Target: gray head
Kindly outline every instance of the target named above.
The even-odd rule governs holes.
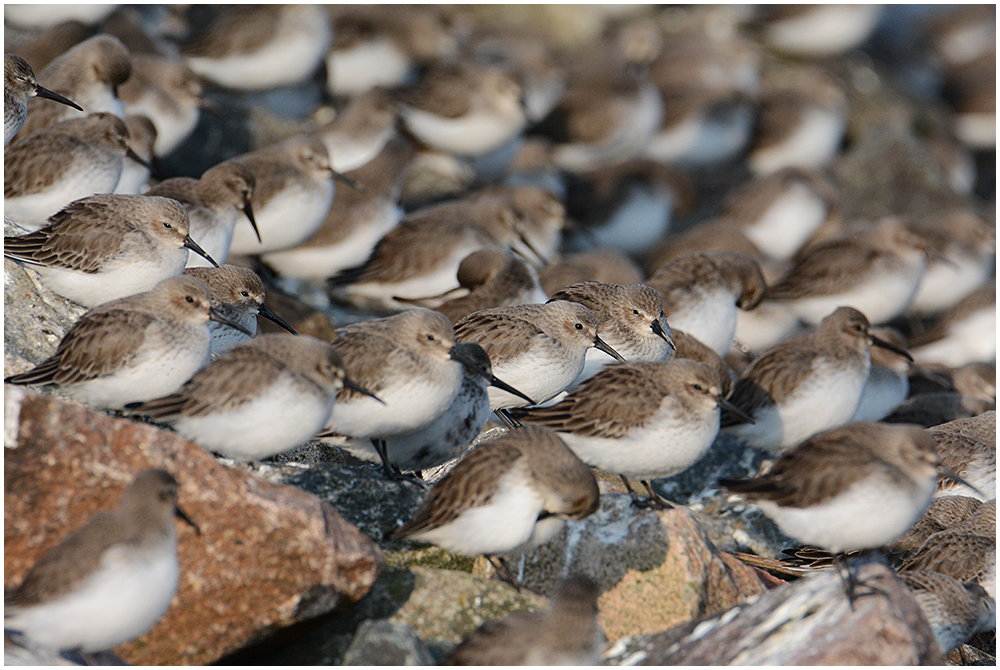
[[[167,528],[177,513],[177,503],[179,488],[178,482],[169,472],[159,469],[148,469],[139,473],[123,493],[120,508],[123,513],[135,516]]]
[[[818,342],[831,343],[837,342],[850,344],[853,348],[866,350],[873,345],[895,353],[911,363],[913,359],[904,349],[873,335],[870,323],[865,315],[858,310],[850,307],[840,307],[822,320],[815,334]]]
[[[540,321],[535,323],[548,334],[570,349],[586,349],[594,347],[621,361],[625,360],[599,337],[597,320],[592,311],[582,304],[562,300],[544,304],[544,322]]]
[[[570,519],[582,519],[597,511],[599,504],[599,491],[596,480],[589,467],[572,452],[555,432],[546,427],[527,425],[508,433],[500,438],[517,447],[528,461],[539,493],[543,499],[545,509],[548,513]]]
[[[29,98],[36,96],[53,100],[74,108],[83,111],[76,103],[56,93],[38,85],[35,75],[30,65],[22,58],[8,52],[5,56],[5,96],[13,96],[17,101],[19,105],[24,105]]]

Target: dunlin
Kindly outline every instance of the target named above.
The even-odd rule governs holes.
[[[499,195],[478,193],[463,198],[416,210],[408,215],[379,241],[367,260],[359,267],[346,270],[331,279],[332,292],[345,294],[351,301],[367,301],[384,308],[405,309],[407,305],[394,300],[397,296],[410,299],[419,299],[442,294],[456,287],[457,268],[465,257],[481,248],[513,248],[519,237],[520,216],[509,198]]]
[[[30,65],[22,58],[8,52],[5,56],[5,133],[4,146],[6,146],[22,127],[27,115],[28,100],[35,96],[50,99],[83,111],[77,104],[65,97],[38,85],[33,71]]]
[[[560,246],[562,232],[566,225],[566,210],[560,199],[548,190],[537,186],[524,184],[522,185],[509,185],[483,190],[484,194],[495,194],[509,199],[519,216],[515,226],[518,236],[513,245],[513,250],[540,268],[545,266],[557,257]]]
[[[546,297],[539,284],[538,278],[531,266],[522,259],[500,249],[487,248],[474,252],[465,258],[459,266],[457,274],[458,289],[446,293],[450,299],[433,308],[445,314],[454,324],[474,312],[497,307],[545,302]],[[442,296],[432,296],[429,300],[438,301]],[[418,299],[414,303],[421,304],[422,300]]]
[[[576,302],[556,301],[541,305],[521,305],[484,310],[470,315],[454,326],[457,341],[469,341],[479,343],[490,356],[494,373],[539,403],[544,403],[571,385],[583,370],[587,349],[595,347],[623,362],[622,356],[604,342],[598,334],[597,319],[589,309]],[[491,406],[494,411],[527,404],[523,399],[500,390],[490,389]]]
[[[792,312],[805,322],[815,324],[839,305],[851,305],[868,315],[872,323],[882,324],[903,313],[912,301],[926,268],[928,243],[911,230],[909,221],[894,217],[884,219],[871,230],[819,243],[807,249],[796,261],[795,265],[781,281],[768,288],[767,300],[787,303]]]
[[[163,279],[180,274],[184,269],[189,249],[208,257],[188,234],[188,217],[179,203],[167,198],[139,195],[96,195],[70,204],[51,218],[49,225],[36,232],[4,239],[4,255],[31,266],[39,273],[44,284],[58,294],[89,307],[151,289]]]
[[[173,520],[176,515],[192,523],[177,506],[178,482],[165,470],[146,470],[139,473],[124,493],[117,509],[96,514],[82,527],[46,552],[14,591],[5,595],[5,629],[17,631],[40,645],[58,650],[78,650],[88,653],[107,650],[145,633],[166,613],[179,584],[180,568],[177,553],[177,533]]]
[[[994,360],[996,356],[996,288],[994,280],[988,280],[984,285],[971,293],[939,316],[927,331],[913,338],[911,345],[914,357],[920,364],[931,363],[957,367],[968,363]]]
[[[129,78],[131,69],[130,55],[118,39],[107,35],[97,35],[78,44],[48,64],[38,75],[38,80],[51,90],[76,102],[85,112],[77,111],[68,107],[45,104],[29,103],[29,115],[21,132],[29,134],[59,121],[86,113],[106,112],[124,118],[124,107],[114,90]]]
[[[774,5],[760,10],[758,25],[765,43],[770,47],[793,56],[819,58],[839,55],[861,44],[874,31],[884,8],[876,5]]]
[[[600,590],[590,578],[579,575],[572,575],[563,581],[551,600],[549,609],[543,613],[521,612],[513,614],[502,620],[486,623],[459,645],[443,664],[448,665],[472,665],[537,666],[560,665],[590,666],[599,664],[600,654],[605,642],[597,621],[597,598]]]
[[[377,395],[378,399],[367,397],[350,389],[341,391],[335,408],[326,424],[326,431],[339,436],[371,440],[381,455],[385,471],[391,472],[392,457],[385,454],[385,438],[409,434],[427,427],[451,407],[463,383],[465,363],[472,365],[455,346],[455,337],[451,322],[444,315],[424,309],[406,311],[391,317],[352,324],[339,330],[332,344],[343,357],[346,370],[352,379]]]
[[[995,401],[965,396],[959,393],[944,392],[942,393],[924,393],[913,395],[893,408],[891,412],[882,419],[885,423],[908,423],[917,424],[928,428],[960,419],[975,417],[985,412],[997,409]]]
[[[790,339],[763,353],[746,368],[735,384],[729,400],[754,419],[755,424],[744,424],[724,414],[722,422],[726,430],[747,441],[754,447],[779,453],[787,450],[811,435],[847,423],[856,411],[870,367],[869,346],[876,345],[908,357],[905,351],[871,336],[869,322],[862,313],[850,307],[841,307],[824,319],[816,331]]]
[[[734,373],[722,358],[705,344],[683,331],[673,328],[670,334],[676,348],[673,354],[673,359],[685,359],[703,363],[711,367],[718,373],[723,396],[728,397],[732,387]]]
[[[821,168],[828,164],[838,152],[845,133],[849,111],[847,97],[840,85],[829,72],[817,69],[801,69],[794,80],[786,87],[764,92],[761,96],[757,129],[754,142],[748,153],[747,163],[755,175],[766,175],[788,167]]]
[[[152,164],[155,159],[153,147],[156,140],[156,127],[150,119],[142,114],[126,114],[124,121],[128,132],[127,151],[127,157],[133,160],[123,160],[121,174],[113,192],[120,194],[141,194],[149,189],[153,168]]]
[[[624,254],[610,249],[603,249],[590,252],[584,252],[565,255],[558,261],[553,263],[540,273],[539,279],[545,293],[550,295],[571,285],[587,281],[595,281],[628,285],[642,282],[643,275],[638,265]]]
[[[223,315],[211,305],[211,296],[203,281],[193,277],[173,277],[165,280],[149,291],[106,303],[85,313],[64,336],[53,355],[28,372],[8,377],[4,382],[23,385],[56,384],[61,392],[86,405],[101,409],[117,409],[128,403],[152,399],[174,392],[208,361],[211,337],[206,323],[211,319],[238,329],[243,327]]]
[[[325,7],[317,5],[250,5],[223,7],[197,38],[182,47],[182,54],[192,71],[219,85],[238,90],[262,90],[282,86],[294,86],[307,80],[319,67],[331,39],[331,28]]]
[[[517,394],[517,390],[493,376],[489,357],[479,345],[474,343],[456,343],[454,347],[457,360],[463,364],[463,378],[461,386],[451,405],[439,416],[432,419],[423,427],[412,433],[384,437],[384,449],[392,465],[402,471],[421,471],[434,468],[460,456],[479,434],[490,415],[488,388],[492,386]],[[337,445],[358,458],[380,463],[381,455],[371,440],[354,438]],[[531,404],[531,398],[524,398]]]
[[[695,84],[660,90],[663,111],[661,123],[643,151],[645,157],[663,164],[693,166],[709,166],[732,160],[742,153],[752,138],[754,127],[754,99],[738,90],[718,90],[714,87]]]
[[[325,142],[334,170],[346,172],[360,168],[380,154],[387,143],[396,136],[396,105],[388,93],[380,89],[374,89],[354,98],[332,121],[318,129],[316,134]],[[362,180],[367,189],[369,184]]]
[[[93,29],[76,20],[67,20],[35,33],[31,37],[16,43],[16,48],[12,49],[35,70],[40,72],[51,62],[77,44],[92,36]]]
[[[739,254],[711,252],[693,254],[672,260],[659,268],[643,283],[657,290],[661,295],[665,312],[672,326],[683,330],[709,346],[721,356],[729,350],[735,330],[737,309],[750,310],[759,305],[765,294],[765,284],[759,265],[750,258]]]
[[[526,423],[543,425],[556,431],[571,449],[587,464],[621,476],[631,492],[628,478],[644,481],[672,476],[689,468],[707,452],[719,431],[720,407],[735,410],[722,396],[719,375],[709,366],[689,360],[680,360],[673,362],[632,362],[608,366],[556,404],[544,407],[510,410],[511,417]]]
[[[130,134],[124,121],[109,113],[98,113],[53,124],[32,134],[20,137],[4,151],[4,215],[32,231],[45,225],[46,220],[71,202],[97,194],[114,192],[122,175],[125,158],[149,165],[128,148]]]
[[[154,123],[157,133],[153,149],[157,156],[167,156],[183,142],[194,130],[198,122],[202,105],[202,85],[197,76],[181,61],[151,54],[135,53],[132,57],[132,76],[118,89],[127,114],[143,114]]]
[[[447,550],[470,555],[512,553],[532,541],[540,521],[584,518],[597,510],[600,490],[592,472],[550,429],[529,426],[514,430],[496,439],[483,442],[470,452],[442,479],[432,488],[427,499],[411,520],[393,532],[390,537],[433,543]]]
[[[412,144],[402,139],[394,139],[386,143],[381,151],[362,166],[348,173],[349,177],[364,185],[364,191],[349,188],[339,190],[322,223],[313,235],[295,247],[262,254],[262,260],[281,275],[287,277],[321,280],[364,262],[380,239],[398,223],[403,214],[399,204],[399,197],[413,154]]]
[[[929,507],[922,517],[901,537],[889,546],[891,552],[905,558],[916,553],[932,535],[961,524],[978,512],[986,504],[975,498],[961,495],[934,496]]]
[[[260,231],[259,237],[241,226],[234,229],[230,252],[238,254],[258,254],[296,246],[309,238],[321,225],[334,198],[334,182],[326,147],[317,137],[306,135],[300,135],[231,159],[250,170],[255,180],[252,199],[255,218]]]
[[[342,359],[329,343],[304,335],[297,336],[278,334],[260,336],[232,348],[197,373],[175,393],[126,407],[130,411],[170,425],[179,433],[205,449],[242,461],[265,459],[306,442],[321,429],[329,416],[339,390],[348,385],[367,393],[346,377]]]
[[[507,68],[465,62],[455,65],[442,66],[426,73],[413,88],[402,91],[396,96],[400,103],[399,114],[403,124],[415,136],[428,145],[437,149],[465,156],[474,156],[489,153],[509,143],[522,132],[527,122],[521,99],[523,90],[516,77]]]
[[[551,296],[550,301],[565,300],[582,304],[592,311],[597,320],[598,330],[603,340],[627,361],[667,361],[675,349],[667,319],[662,310],[660,296],[653,288],[639,284],[625,286],[598,282],[586,282],[568,287]],[[606,365],[616,360],[601,350],[587,350],[585,367],[576,382],[590,378]]]
[[[742,495],[775,521],[784,533],[807,544],[836,552],[882,547],[903,535],[927,509],[935,489],[940,465],[933,438],[917,426],[858,423],[818,434],[780,456],[768,472],[755,478],[739,480],[722,479],[719,483],[730,491]]]
[[[894,408],[905,400],[909,393],[909,375],[912,363],[909,359],[891,350],[876,347],[870,349],[871,366],[855,413],[850,422],[877,421],[888,415]],[[905,351],[906,341],[896,330],[888,328],[872,328],[872,335]]]
[[[259,241],[260,237],[252,207],[252,201],[256,180],[249,168],[235,161],[226,161],[206,170],[200,179],[177,177],[164,180],[145,193],[177,200],[188,214],[190,235],[195,238],[210,257],[224,263],[228,256],[235,226],[244,214]],[[209,265],[201,257],[189,256],[186,266],[195,267]]]
[[[945,465],[975,486],[982,494],[976,493],[967,487],[955,486],[948,482],[942,482],[937,495],[955,494],[973,496],[985,500],[996,498],[996,410],[983,413],[973,417],[960,419],[929,428],[928,432],[937,440],[937,449]]]
[[[900,576],[919,605],[943,653],[947,653],[965,643],[977,632],[996,629],[996,603],[983,587],[974,583],[962,583],[946,574],[930,570],[916,570],[901,573]]]
[[[962,522],[934,533],[906,559],[900,569],[901,575],[911,571],[932,570],[946,574],[962,582],[975,582],[983,586],[993,599],[996,595],[996,501],[993,499],[984,503],[968,518]]]
[[[232,327],[224,323],[209,323],[209,329],[212,337],[211,346],[212,357],[217,356],[236,344],[242,343],[257,334],[257,315],[268,319],[293,334],[297,334],[294,329],[264,304],[265,291],[263,282],[253,271],[246,268],[230,265],[224,265],[217,268],[207,267],[187,268],[183,274],[199,278],[207,285],[212,298],[214,308],[225,318],[239,325],[243,330]]]

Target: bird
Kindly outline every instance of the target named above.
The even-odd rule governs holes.
[[[968,488],[955,486],[950,482],[942,481],[937,495],[971,495],[985,501],[996,497],[996,411],[991,410],[972,417],[959,419],[931,427],[927,431],[937,440],[937,449],[944,463],[951,469],[970,482],[978,492]]]
[[[5,53],[5,133],[4,146],[8,145],[24,124],[27,116],[28,99],[35,96],[56,101],[82,111],[81,107],[71,100],[48,89],[38,85],[35,75],[30,65],[22,58],[14,54]]]
[[[412,432],[385,437],[382,441],[391,466],[402,472],[420,472],[434,468],[462,455],[484,427],[490,415],[488,388],[492,386],[523,397],[529,404],[534,402],[492,374],[489,357],[477,343],[455,343],[456,359],[463,364],[463,377],[460,388],[454,400],[442,414],[432,418],[422,427]],[[370,439],[355,438],[335,443],[355,457],[368,461],[381,462],[379,451]]]
[[[184,270],[185,275],[197,277],[205,283],[212,297],[213,307],[224,317],[240,325],[245,330],[240,330],[223,323],[209,323],[209,329],[212,337],[210,354],[215,357],[231,347],[256,335],[258,315],[268,319],[292,334],[297,334],[293,328],[264,304],[265,290],[260,277],[250,269],[232,265],[223,265],[217,268],[207,267],[190,267]]]
[[[131,160],[122,160],[122,171],[113,192],[121,194],[139,194],[144,192],[149,188],[153,169],[152,163],[156,160],[153,149],[157,134],[156,127],[150,119],[144,115],[128,113],[124,120],[128,133],[126,158]],[[138,160],[132,159],[134,155]]]
[[[874,31],[884,11],[880,5],[850,5],[784,6],[776,5],[760,9],[755,21],[765,43],[775,50],[795,57],[822,58],[840,55],[861,44]]]
[[[974,583],[963,583],[945,574],[931,570],[915,570],[900,573],[900,577],[916,600],[927,621],[942,652],[946,654],[968,641],[978,632],[996,629],[996,601],[981,585]]]
[[[145,633],[167,612],[179,584],[180,568],[177,553],[178,538],[173,519],[178,516],[194,527],[194,522],[177,506],[179,484],[166,470],[151,469],[140,472],[125,490],[118,508],[96,514],[82,527],[45,552],[19,585],[5,595],[5,630],[17,631],[39,645],[61,651],[77,650],[87,653],[108,650]]]
[[[550,264],[539,273],[539,280],[545,293],[551,295],[571,285],[588,281],[595,281],[627,285],[640,283],[644,276],[637,264],[624,254],[610,249],[599,249],[591,252],[579,252],[565,255]]]
[[[729,350],[735,330],[737,309],[751,310],[757,307],[764,297],[766,286],[759,265],[751,258],[740,254],[717,252],[701,252],[677,258],[662,265],[643,283],[657,290],[661,295],[663,310],[673,327],[683,330],[708,346],[722,357]]]
[[[328,342],[304,335],[273,334],[260,336],[234,346],[194,375],[175,393],[126,406],[127,411],[170,425],[181,435],[207,450],[241,461],[260,461],[306,442],[321,429],[329,416],[338,393],[344,386],[371,395],[346,376],[342,358]]]
[[[252,206],[253,195],[256,185],[256,179],[248,167],[236,161],[225,161],[206,170],[199,179],[176,177],[164,180],[144,193],[170,198],[179,202],[188,214],[190,233],[212,258],[224,263],[228,256],[236,224],[245,217],[259,240],[260,236]],[[189,255],[186,267],[197,267],[207,265],[203,259]]]
[[[42,283],[57,294],[88,307],[151,289],[163,279],[181,274],[186,263],[189,249],[207,258],[216,265],[188,234],[189,221],[184,209],[174,200],[156,196],[104,194],[82,199],[69,204],[48,220],[49,224],[36,232],[4,238],[4,256],[29,265],[39,273]]]
[[[173,392],[208,362],[211,338],[207,325],[210,319],[240,330],[244,327],[220,313],[211,303],[211,296],[206,285],[195,277],[184,276],[168,278],[149,291],[109,302],[88,311],[73,325],[60,342],[55,352],[32,370],[6,378],[5,383],[23,385],[56,384],[61,392],[82,403],[98,409],[119,409],[129,403],[156,398]]]
[[[904,218],[890,217],[882,220],[869,230],[818,243],[803,251],[785,277],[768,288],[767,301],[785,303],[794,314],[807,323],[814,325],[839,305],[851,305],[864,312],[873,324],[883,324],[903,313],[911,303],[926,269],[928,245],[925,239],[912,231],[912,224]]]
[[[543,407],[511,409],[510,416],[521,423],[545,426],[554,430],[585,463],[622,477],[627,489],[632,492],[629,479],[644,481],[676,475],[690,467],[707,452],[719,431],[720,406],[738,412],[721,394],[721,384],[717,372],[707,365],[689,360],[678,360],[669,362],[629,362],[607,366],[556,404]],[[650,490],[651,497],[642,503],[662,504]]]
[[[459,645],[442,665],[498,665],[513,666],[572,665],[579,666],[598,665],[605,640],[597,621],[599,588],[595,582],[585,575],[573,574],[564,579],[550,601],[549,608],[543,612],[517,612],[502,620],[485,623]]]
[[[85,112],[67,106],[41,105],[36,102],[29,102],[29,113],[21,132],[27,135],[59,121],[81,115],[106,112],[124,119],[124,106],[114,90],[129,78],[131,71],[130,53],[117,38],[100,33],[77,44],[51,62],[38,73],[38,81],[43,82],[47,88],[77,103]]]
[[[563,519],[583,519],[598,509],[599,491],[593,473],[562,441],[554,432],[543,427],[525,426],[478,445],[433,486],[425,501],[410,520],[389,534],[390,538],[432,543],[450,551],[468,555],[516,553],[528,545],[548,539],[561,528]],[[545,523],[544,533],[539,534],[539,527]]]
[[[663,312],[659,294],[653,289],[642,284],[624,285],[598,282],[583,282],[561,290],[550,297],[548,301],[565,300],[582,304],[592,311],[598,321],[598,330],[603,340],[627,361],[667,361],[676,349],[666,317]],[[587,379],[615,359],[596,349],[587,349],[585,368],[578,378],[577,384]]]
[[[230,248],[233,254],[259,254],[295,246],[307,240],[321,225],[334,198],[334,176],[325,145],[317,137],[310,135],[296,135],[279,142],[230,159],[248,168],[256,181],[253,189],[252,206],[259,233],[255,230],[253,235],[243,227],[235,227]]]
[[[36,230],[45,225],[47,219],[73,201],[98,194],[115,192],[122,175],[126,160],[148,168],[149,164],[129,147],[130,132],[123,120],[109,113],[98,113],[54,123],[32,134],[20,137],[4,151],[4,214],[29,230]]]
[[[875,421],[883,419],[896,407],[905,401],[909,394],[909,374],[912,366],[911,361],[895,352],[879,347],[869,348],[871,362],[868,377],[863,388],[857,409],[850,422]],[[906,350],[906,341],[898,331],[885,327],[871,329],[872,335],[901,349]]]
[[[938,364],[954,367],[976,362],[990,361],[996,359],[996,287],[994,281],[990,280],[939,315],[926,331],[912,338],[911,347],[915,360],[922,364]]]
[[[757,448],[777,453],[787,450],[813,434],[848,423],[856,411],[870,368],[869,348],[874,345],[894,352],[910,360],[906,351],[872,336],[869,323],[864,314],[851,307],[840,307],[824,319],[815,331],[789,339],[762,353],[745,369],[735,384],[728,400],[754,419],[754,424],[747,424],[723,412],[722,424],[724,429]]]
[[[388,142],[398,137],[396,127],[397,115],[396,104],[388,92],[380,88],[374,88],[353,98],[344,109],[337,114],[333,120],[321,126],[316,133],[326,145],[333,168],[339,172],[347,172],[359,169],[381,153]]]
[[[591,311],[581,304],[567,301],[556,301],[543,304],[519,305],[482,310],[467,316],[455,325],[455,336],[458,341],[479,343],[488,354],[495,374],[539,403],[548,401],[573,383],[583,370],[587,349],[594,347],[623,362],[623,357],[600,338],[596,318]],[[490,389],[491,408],[495,411],[525,405],[524,399],[496,389]]]
[[[149,118],[156,128],[156,138],[153,149],[156,156],[167,156],[180,146],[196,128],[204,102],[202,82],[195,73],[180,60],[147,53],[132,53],[132,75],[117,89],[127,114],[141,114]]]

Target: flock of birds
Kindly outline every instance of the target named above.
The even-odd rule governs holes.
[[[4,216],[23,230],[5,237],[4,256],[36,272],[47,289],[88,308],[46,361],[4,379],[9,384],[50,386],[79,403],[164,424],[209,451],[242,461],[261,461],[316,438],[381,467],[393,479],[448,466],[414,517],[391,534],[470,555],[517,556],[554,538],[568,520],[585,518],[598,509],[600,492],[592,467],[620,477],[638,506],[670,506],[649,482],[686,471],[707,453],[721,429],[774,456],[771,467],[753,478],[716,483],[760,507],[786,534],[810,546],[785,564],[791,571],[829,551],[855,598],[850,552],[888,547],[946,652],[995,624],[995,412],[995,216],[975,194],[975,153],[995,151],[995,8],[940,10],[921,33],[952,96],[946,126],[925,139],[936,168],[955,198],[922,215],[862,220],[845,211],[829,169],[841,151],[850,112],[848,91],[834,64],[868,38],[884,14],[877,6],[808,6],[777,9],[580,7],[598,28],[574,51],[540,29],[459,8],[297,5],[200,8],[77,6],[5,6],[5,22],[22,32],[5,58]],[[49,551],[5,599],[5,632],[58,650],[101,651],[141,635],[165,613],[177,587],[177,481],[163,470],[140,472],[115,511],[101,513]],[[246,96],[318,88],[339,109],[333,120],[215,164],[197,178],[158,175],[156,164],[189,141],[212,89]],[[455,651],[453,663],[595,663],[601,652],[594,581],[576,574],[561,585],[549,611],[488,624]],[[338,328],[332,342],[300,334],[264,304],[265,286],[276,282],[354,309],[365,318]],[[670,223],[691,206],[699,180],[724,169],[741,176],[708,216],[673,234]],[[472,445],[492,415],[510,429],[503,436]],[[290,333],[257,335],[256,316],[270,318]]]

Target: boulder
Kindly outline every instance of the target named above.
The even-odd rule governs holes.
[[[5,437],[4,500],[5,588],[15,586],[43,552],[84,523],[94,512],[117,506],[122,491],[138,471],[152,467],[168,469],[181,484],[179,504],[199,527],[200,535],[188,526],[178,525],[181,583],[170,610],[152,630],[137,640],[117,647],[114,652],[132,664],[205,664],[270,634],[274,630],[353,604],[368,594],[381,564],[381,551],[326,503],[296,488],[265,482],[239,469],[225,467],[196,445],[165,429],[100,413],[32,391],[5,386],[5,415],[9,425]]]

